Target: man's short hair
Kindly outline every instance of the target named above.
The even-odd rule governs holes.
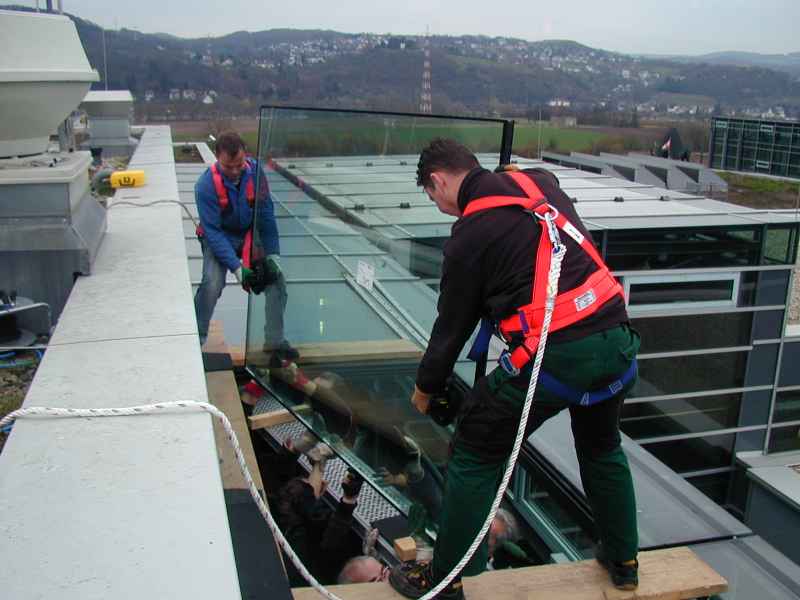
[[[238,133],[232,131],[228,131],[219,135],[216,141],[215,148],[215,153],[218,157],[223,152],[227,154],[231,157],[235,157],[239,152],[241,150],[245,150],[246,147],[244,141]]]
[[[495,518],[499,519],[504,525],[504,531],[499,535],[497,537],[496,543],[497,547],[501,546],[503,542],[517,542],[521,537],[520,527],[514,515],[504,508],[499,508],[496,514]]]
[[[359,566],[363,563],[374,560],[371,556],[361,555],[352,558],[347,561],[343,567],[337,579],[337,583],[341,585],[342,584],[365,583],[355,576]]]
[[[452,139],[436,138],[421,152],[417,170],[417,186],[428,187],[431,183],[431,174],[435,171],[447,171],[451,173],[460,173],[481,166],[475,156],[467,147]]]

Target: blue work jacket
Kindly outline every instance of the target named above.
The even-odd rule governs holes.
[[[206,169],[195,185],[195,199],[205,240],[219,262],[232,272],[240,266],[239,254],[246,234],[252,225],[255,212],[257,215],[257,231],[258,235],[254,236],[254,245],[262,247],[266,255],[280,255],[279,238],[274,212],[274,207],[264,172],[261,170],[261,189],[253,182],[257,197],[255,209],[249,206],[246,195],[247,180],[255,178],[260,168],[255,160],[248,158],[248,169],[243,170],[238,186],[233,183],[220,171],[229,201],[227,208],[223,211],[220,206],[210,169]]]

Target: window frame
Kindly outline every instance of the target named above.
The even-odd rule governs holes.
[[[636,313],[667,308],[680,309],[701,307],[706,308],[735,308],[738,304],[741,272],[713,272],[709,273],[696,273],[649,275],[628,275],[623,277],[621,282],[624,289],[626,307]],[[667,284],[672,283],[704,282],[709,281],[728,281],[733,281],[730,300],[720,300],[667,302],[640,304],[630,304],[631,285],[659,283]]]

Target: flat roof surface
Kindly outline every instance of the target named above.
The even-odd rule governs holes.
[[[455,218],[438,212],[415,182],[417,155],[394,155],[386,156],[275,158],[276,162],[288,172],[330,200],[338,209],[356,222],[369,227],[385,227],[384,233],[393,238],[432,237],[455,222]],[[557,176],[565,193],[576,201],[576,209],[590,229],[641,229],[675,227],[704,227],[716,225],[752,225],[756,223],[774,223],[795,222],[799,219],[795,213],[778,211],[761,211],[663,188],[587,172],[533,159],[513,157],[522,168],[545,168]],[[287,181],[276,180],[271,192],[277,197],[296,189]],[[500,155],[479,154],[478,158],[486,168],[495,168]],[[621,163],[631,160],[619,157]]]

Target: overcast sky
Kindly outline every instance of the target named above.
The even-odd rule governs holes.
[[[217,36],[240,30],[254,31],[274,28],[329,29],[345,32],[421,34],[429,27],[431,34],[446,35],[476,34],[517,37],[529,40],[570,39],[590,46],[627,53],[696,54],[725,50],[779,53],[800,51],[797,25],[800,18],[800,0],[553,0],[546,2],[531,0],[498,4],[489,0],[308,0],[272,2],[261,0],[132,0],[126,3],[97,0],[63,0],[64,10],[109,28],[127,27],[146,32],[165,32],[184,37]],[[24,1],[25,5],[34,6],[36,1]]]

